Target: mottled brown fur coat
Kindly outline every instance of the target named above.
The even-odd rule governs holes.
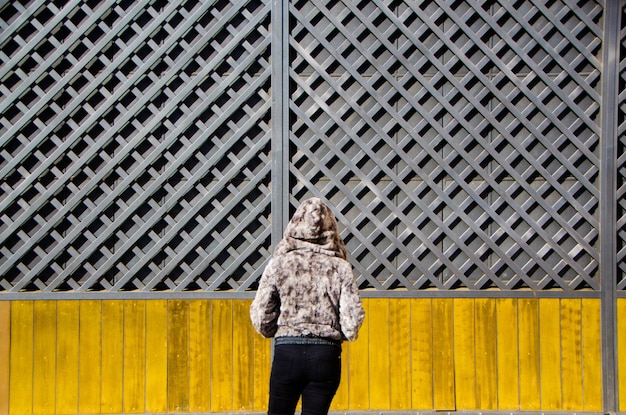
[[[260,280],[259,287],[250,309],[251,321],[256,330],[265,337],[299,336],[327,338],[337,340],[355,340],[364,318],[364,313],[352,269],[348,261],[345,245],[339,234],[337,222],[331,210],[319,198],[311,198],[302,203],[295,213],[286,228],[283,239],[278,245]]]

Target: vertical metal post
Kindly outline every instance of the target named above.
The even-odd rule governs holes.
[[[289,201],[288,177],[289,173],[288,160],[289,160],[288,147],[289,120],[288,89],[288,0],[272,0],[272,30],[271,61],[272,69],[271,78],[272,100],[272,137],[271,141],[272,155],[272,247],[275,247],[282,237],[282,233],[287,220]]]
[[[604,25],[602,94],[602,125],[600,173],[600,236],[601,308],[603,376],[603,401],[605,414],[617,412],[616,323],[616,211],[616,166],[618,78],[620,31],[620,13],[622,1],[608,0],[605,2]]]

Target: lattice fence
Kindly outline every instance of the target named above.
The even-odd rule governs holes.
[[[0,288],[4,291],[66,291],[239,290],[248,288],[258,277],[269,247],[270,183],[270,10],[268,2],[133,2],[69,2],[57,8],[56,3],[39,1],[25,6],[13,1],[2,9],[2,175],[2,243]]]
[[[289,1],[286,46],[272,30],[271,1],[187,1],[49,2],[7,2],[0,10],[1,147],[0,246],[0,293],[41,292],[241,292],[253,289],[270,252],[272,219],[310,195],[321,196],[335,207],[361,288],[377,290],[516,290],[599,290],[600,137],[603,7],[601,1],[351,1]],[[287,91],[289,112],[287,165],[290,206],[271,206],[272,181],[283,179],[272,170],[272,89],[272,49],[288,57]]]
[[[626,51],[626,7],[623,6],[621,10],[621,32],[620,40],[621,48],[619,69],[619,92],[618,101],[619,105],[617,135],[618,139],[617,148],[617,193],[616,197],[617,201],[617,258],[616,258],[618,270],[617,275],[617,289],[622,291],[626,290],[626,57],[623,52]]]
[[[355,2],[297,1],[290,8],[294,28],[290,38],[291,79],[293,86],[292,171],[297,199],[306,190],[329,198],[349,226],[350,247],[364,287],[376,288],[507,289],[526,287],[536,290],[598,288],[598,192],[602,6],[595,2],[555,1],[548,7],[541,2],[446,1],[398,2],[373,1]]]

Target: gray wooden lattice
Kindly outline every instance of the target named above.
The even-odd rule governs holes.
[[[0,293],[41,292],[45,293],[240,292],[252,290],[270,253],[271,220],[313,194],[334,205],[362,289],[401,290],[600,290],[599,249],[601,98],[603,6],[601,1],[363,1],[291,1],[288,7],[287,81],[288,101],[274,100],[272,80],[272,43],[281,37],[271,33],[272,1],[194,1],[50,2],[7,2],[0,10],[0,176]],[[289,207],[271,205],[272,181],[281,176],[272,171],[272,102],[289,107],[287,160]],[[618,170],[618,288],[624,290],[624,125],[621,111]],[[620,101],[623,107],[624,74],[621,70]]]

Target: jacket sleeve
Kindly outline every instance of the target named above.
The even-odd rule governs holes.
[[[365,314],[360,297],[358,287],[350,266],[348,264],[349,271],[344,278],[341,290],[339,307],[340,313],[340,322],[342,334],[349,342],[357,339],[359,330],[363,322]]]
[[[277,288],[273,282],[272,265],[271,260],[267,267],[266,267],[260,280],[258,289],[250,308],[250,316],[252,324],[258,333],[265,337],[273,337],[277,330],[278,326],[277,324],[280,313],[280,301]]]

